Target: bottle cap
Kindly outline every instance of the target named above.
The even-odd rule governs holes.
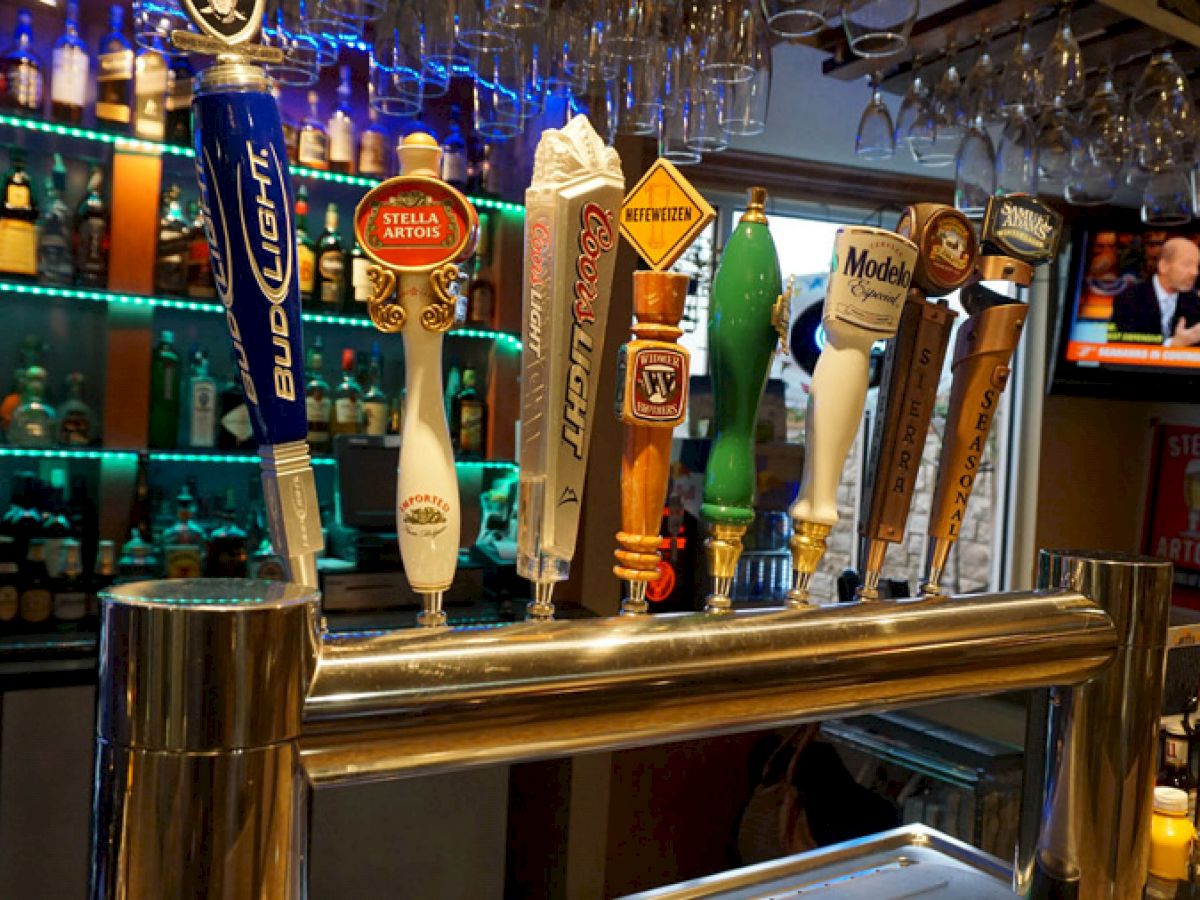
[[[1170,814],[1188,814],[1188,795],[1183,789],[1163,786],[1156,786],[1154,792],[1154,811]]]

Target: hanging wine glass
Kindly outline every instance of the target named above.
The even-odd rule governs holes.
[[[749,80],[756,72],[757,64],[766,50],[766,25],[757,0],[725,0],[725,2],[711,4],[711,14],[706,36],[707,42],[703,56],[702,71],[711,82],[728,84]]]
[[[1083,102],[1085,87],[1085,72],[1082,51],[1071,29],[1069,4],[1064,4],[1060,11],[1058,29],[1050,44],[1045,50],[1041,69],[1046,103],[1053,103],[1060,100],[1064,106],[1073,106]]]
[[[720,124],[725,133],[731,136],[750,136],[760,134],[765,131],[770,97],[771,81],[771,57],[769,49],[764,45],[758,50],[753,77],[740,82],[718,85],[722,98],[720,113]],[[666,73],[666,66],[660,65],[655,69],[661,73]]]
[[[1142,166],[1151,171],[1158,171],[1184,163],[1193,156],[1197,118],[1187,78],[1168,50],[1155,55],[1147,66],[1132,93],[1130,101],[1130,117],[1134,144]]]
[[[934,114],[929,86],[922,76],[924,61],[919,58],[914,61],[914,72],[913,79],[903,100],[896,118],[895,133],[895,143],[908,148],[915,161],[920,161],[923,154],[934,146],[936,135],[936,118]]]
[[[1117,173],[1129,158],[1129,122],[1125,104],[1116,89],[1111,65],[1102,71],[1100,88],[1089,100],[1084,112],[1085,143],[1095,162],[1111,164]]]
[[[869,57],[885,57],[901,52],[908,46],[910,34],[920,9],[919,0],[843,0],[841,7],[842,24],[851,51],[860,56]]]
[[[1027,115],[1033,115],[1043,104],[1043,86],[1039,56],[1029,40],[1029,15],[1021,17],[1020,36],[1003,69],[1000,94],[1000,110],[1005,113],[1017,106],[1023,107]]]
[[[996,156],[990,137],[987,132],[982,114],[978,114],[965,133],[956,157],[955,168],[955,206],[971,219],[982,219],[989,200],[996,192]]]
[[[983,116],[986,121],[998,121],[1000,114],[1000,70],[992,58],[990,33],[984,30],[980,54],[969,71],[963,83],[964,100],[963,104],[967,117],[972,120],[978,116]]]
[[[879,73],[874,73],[869,80],[872,92],[871,99],[861,115],[855,139],[855,155],[862,159],[875,161],[891,159],[895,152],[895,132],[891,116],[882,98],[879,81]]]
[[[954,163],[965,129],[966,116],[962,104],[962,82],[954,58],[956,47],[951,44],[947,59],[947,67],[934,89],[932,101],[936,124],[933,145],[920,154],[917,162],[930,167],[942,167]]]
[[[1069,110],[1059,102],[1042,113],[1037,141],[1039,172],[1039,177],[1047,181],[1061,182],[1067,174],[1076,138],[1076,123]]]
[[[1188,170],[1182,167],[1176,167],[1151,174],[1144,189],[1141,210],[1141,219],[1145,224],[1162,227],[1172,227],[1187,224],[1194,214],[1192,188]]]
[[[820,31],[834,15],[836,11],[836,3],[832,0],[763,0],[763,8],[768,26],[773,33],[785,38],[807,37]]]
[[[1023,193],[1036,195],[1038,187],[1038,156],[1037,131],[1024,106],[1016,105],[1009,109],[996,149],[996,190],[998,194]]]

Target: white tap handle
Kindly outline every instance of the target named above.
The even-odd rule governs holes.
[[[406,393],[398,471],[396,519],[399,547],[407,579],[416,593],[432,594],[447,590],[454,578],[460,545],[461,513],[457,476],[443,398],[442,359],[443,333],[425,328],[420,316],[434,296],[428,273],[406,273],[399,276],[399,297],[407,323],[403,331]]]

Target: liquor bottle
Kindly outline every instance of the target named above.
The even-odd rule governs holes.
[[[129,540],[122,546],[120,558],[117,565],[117,581],[124,583],[158,578],[160,574],[160,561],[153,545],[144,539],[142,533],[136,528],[132,528]]]
[[[329,119],[327,125],[330,170],[345,174],[352,174],[354,169],[355,155],[355,131],[352,107],[350,101],[351,89],[350,66],[343,64],[340,70],[340,83],[337,91],[338,105]]]
[[[187,55],[175,55],[170,58],[167,75],[165,125],[165,138],[167,142],[180,146],[191,146],[191,105],[193,97],[193,86],[194,72]]]
[[[43,74],[42,63],[33,50],[32,19],[29,10],[23,8],[18,12],[12,47],[4,56],[0,70],[0,95],[4,107],[26,115],[41,117],[43,107]]]
[[[20,584],[18,558],[16,554],[16,543],[10,538],[4,535],[0,540],[0,631],[10,631],[18,619],[19,610]]]
[[[453,426],[454,418],[453,419],[454,401],[461,389],[462,381],[461,370],[456,362],[452,362],[448,372],[445,383],[443,400],[447,422],[451,424],[451,434],[453,443],[455,430]]]
[[[109,245],[109,226],[108,211],[101,194],[102,174],[99,167],[94,167],[90,174],[86,194],[76,212],[74,244],[76,277],[80,285],[103,288],[107,286]]]
[[[274,581],[286,581],[287,578],[282,558],[275,551],[268,536],[264,534],[250,558],[248,564],[248,577],[256,579]]]
[[[76,0],[67,0],[63,32],[53,47],[51,62],[51,116],[55,121],[72,125],[81,125],[89,86],[90,66],[90,56],[78,32],[78,5]]]
[[[331,436],[335,439],[338,434],[359,434],[362,430],[362,391],[355,377],[356,353],[351,349],[345,348],[342,357],[342,380],[336,390],[333,405],[333,413],[330,425]]]
[[[44,558],[44,541],[40,538],[35,538],[30,543],[28,555],[20,577],[21,590],[19,600],[19,615],[22,624],[26,626],[41,626],[48,622],[52,612],[52,596],[50,590],[50,581]]]
[[[467,190],[468,164],[466,142],[463,136],[460,123],[461,111],[460,106],[454,105],[451,110],[451,117],[448,134],[442,144],[441,167],[441,179],[461,190]]]
[[[211,255],[206,230],[205,219],[197,200],[191,202],[188,213],[191,223],[187,251],[187,293],[191,298],[212,299],[216,297],[216,292],[211,263]]]
[[[84,399],[85,379],[81,372],[72,372],[67,376],[66,383],[67,398],[59,407],[59,418],[58,441],[60,445],[78,447],[91,445],[96,437],[94,413]]]
[[[31,542],[41,534],[41,514],[37,504],[40,491],[40,481],[32,475],[27,474],[23,477],[20,489],[20,506],[17,510],[9,528],[9,533],[14,543],[17,561],[24,560],[27,556]]]
[[[476,389],[476,370],[468,367],[462,371],[462,387],[455,397],[453,404],[453,414],[451,418],[453,442],[458,455],[465,459],[482,459],[485,454],[487,418],[486,402]]]
[[[1156,785],[1177,788],[1187,793],[1189,806],[1188,813],[1190,817],[1194,816],[1197,799],[1197,784],[1191,773],[1189,763],[1189,738],[1181,727],[1169,729],[1163,728],[1163,759],[1162,766],[1156,777]],[[1177,721],[1179,717],[1172,717]]]
[[[204,351],[197,349],[192,353],[191,368],[187,391],[188,417],[188,446],[195,448],[212,448],[216,446],[216,422],[217,392],[215,379],[209,374],[209,361]]]
[[[99,595],[110,587],[115,582],[117,575],[117,556],[114,542],[110,540],[101,540],[98,545],[92,576],[89,584],[87,618],[92,619],[98,616],[100,603]]]
[[[38,225],[38,273],[42,282],[47,284],[68,285],[72,283],[74,274],[71,247],[72,227],[70,210],[63,198],[67,174],[61,155],[56,153],[52,172],[46,182],[46,198]]]
[[[372,262],[366,255],[358,241],[354,239],[349,253],[350,261],[350,279],[345,310],[347,314],[365,317],[369,316],[369,303],[372,291],[372,285],[368,275]]]
[[[25,389],[25,374],[27,370],[25,366],[18,366],[14,371],[11,389],[0,402],[0,429],[6,434],[16,408],[20,405]]]
[[[309,209],[307,187],[301,183],[296,193],[295,214],[297,241],[297,264],[299,285],[302,307],[312,307],[316,301],[315,283],[316,279],[316,251],[308,231],[308,215]]]
[[[101,39],[97,60],[97,97],[95,111],[97,123],[110,125],[122,130],[128,127],[132,120],[133,86],[134,76],[134,53],[130,42],[123,32],[124,22],[124,7],[115,3],[110,7],[109,32]]]
[[[295,121],[286,111],[281,100],[281,89],[277,83],[273,83],[270,89],[273,98],[279,111],[284,137],[284,141],[289,162],[294,165],[298,163],[299,137],[299,129]]]
[[[328,453],[331,445],[330,425],[332,409],[329,388],[322,375],[323,361],[323,342],[319,335],[309,350],[306,365],[308,377],[306,385],[306,409],[308,426],[307,439],[313,453]]]
[[[37,277],[37,229],[38,209],[30,178],[25,170],[25,153],[14,148],[10,152],[11,169],[6,173],[0,205],[0,274],[32,278]]]
[[[163,330],[151,358],[148,446],[155,449],[172,449],[176,446],[181,408],[180,396],[181,382],[180,356],[174,348],[172,331]]]
[[[389,405],[389,409],[386,433],[390,435],[400,435],[403,422],[403,401],[404,389],[401,389],[401,393],[393,397]]]
[[[166,108],[168,81],[168,66],[164,48],[158,35],[155,31],[147,37],[147,45],[139,46],[135,59],[133,121],[133,134],[139,138],[155,141],[163,141],[166,131]]]
[[[468,317],[470,324],[489,329],[493,324],[495,303],[494,299],[495,293],[491,283],[486,277],[475,277],[471,282],[469,289],[469,308]]]
[[[388,401],[380,386],[382,379],[382,362],[377,343],[373,348],[365,367],[365,372],[362,379],[363,389],[361,405],[363,422],[363,433],[370,435],[383,435],[387,433],[389,409]]]
[[[378,122],[378,113],[374,107],[368,107],[368,124],[360,138],[358,162],[358,173],[362,176],[382,179],[388,176],[388,137],[386,132]]]
[[[72,537],[71,525],[67,517],[62,487],[45,488],[44,498],[41,502],[42,512],[42,520],[39,534],[43,543],[43,556],[47,571],[51,578],[57,577],[61,571],[62,559],[62,548],[65,541]],[[53,474],[60,475],[62,470],[54,470]]]
[[[131,528],[137,531],[146,541],[152,537],[153,501],[149,481],[149,453],[140,453],[135,478],[135,489],[131,504],[130,517]]]
[[[176,521],[163,532],[162,542],[162,555],[164,566],[164,578],[193,578],[201,576],[206,540],[204,532],[193,520],[195,509],[195,501],[185,484],[176,499]]]
[[[254,448],[253,430],[242,384],[237,375],[236,362],[228,379],[222,387],[219,398],[217,444],[219,450],[230,452]]]
[[[46,371],[39,366],[32,366],[26,372],[24,393],[21,402],[14,411],[7,430],[8,443],[18,446],[44,448],[53,447],[57,433],[57,418],[54,410],[44,399]]]
[[[316,91],[309,91],[307,95],[309,110],[300,130],[298,145],[298,161],[300,165],[315,169],[324,170],[329,169],[329,142],[325,126],[320,120],[318,104],[318,95]]]
[[[52,615],[59,624],[74,627],[83,620],[87,612],[88,602],[88,591],[83,572],[81,544],[76,540],[68,537],[61,546],[61,560],[58,566],[58,575],[52,582]]]
[[[249,556],[247,535],[235,522],[236,499],[233,488],[228,488],[219,515],[220,525],[210,533],[205,566],[205,577],[213,577],[246,578]]]
[[[316,252],[316,294],[318,307],[327,312],[337,312],[341,307],[345,290],[345,253],[338,230],[338,212],[336,204],[330,203],[327,207],[325,217],[325,229],[317,243]]]
[[[187,272],[189,245],[191,238],[189,221],[184,217],[180,201],[181,191],[178,185],[171,185],[164,194],[162,200],[162,213],[159,223],[159,233],[155,266],[155,290],[162,293],[181,295],[187,291]]]

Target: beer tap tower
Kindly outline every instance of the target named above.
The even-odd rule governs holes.
[[[809,584],[826,550],[825,539],[838,519],[836,496],[842,469],[860,422],[869,382],[869,355],[874,341],[892,337],[897,329],[919,252],[915,243],[896,233],[863,225],[838,229],[822,318],[827,340],[813,374],[806,425],[806,450],[799,496],[790,509],[794,531],[790,541],[795,579],[787,601],[789,607],[800,608],[809,604]]]
[[[889,343],[872,435],[866,489],[866,512],[860,525],[860,534],[868,543],[859,600],[879,600],[878,584],[888,545],[902,541],[929,428],[941,372],[956,313],[944,301],[930,302],[929,297],[942,297],[963,286],[975,273],[977,243],[973,225],[960,211],[942,204],[920,203],[905,209],[895,231],[916,243],[920,251],[895,338]]]
[[[754,435],[759,403],[776,346],[785,343],[790,318],[789,295],[780,293],[781,277],[776,249],[767,226],[765,188],[753,187],[747,209],[726,244],[712,288],[708,324],[710,369],[713,381],[715,435],[706,467],[702,514],[710,530],[705,545],[711,591],[706,600],[707,613],[731,612],[730,590],[742,549],[742,536],[754,519],[755,473]]]
[[[400,148],[402,174],[377,185],[362,198],[355,211],[354,228],[359,244],[374,263],[367,272],[372,289],[368,307],[373,324],[384,333],[402,332],[404,345],[406,396],[397,476],[396,519],[399,546],[407,580],[424,601],[418,622],[427,627],[446,625],[442,596],[454,580],[460,540],[461,510],[456,469],[443,400],[442,351],[444,333],[460,320],[463,310],[458,288],[459,271],[456,264],[472,255],[478,238],[478,217],[471,203],[461,193],[437,177],[441,151],[433,137],[419,132],[408,135]]]
[[[686,274],[667,271],[716,215],[712,208],[669,161],[659,158],[627,196],[622,207],[621,232],[652,270],[633,273],[634,310],[637,321],[633,328],[634,339],[623,345],[620,352],[616,414],[625,426],[621,473],[622,529],[617,535],[615,574],[630,586],[620,610],[624,616],[647,613],[647,584],[659,578],[660,530],[668,483],[673,428],[685,421],[689,372],[689,351],[675,343],[683,332],[677,325],[683,314],[690,277]]]
[[[940,584],[948,556],[960,532],[1000,398],[1010,375],[1009,364],[1020,338],[1029,307],[977,283],[962,292],[962,303],[970,316],[959,330],[951,369],[954,377],[929,525],[930,546],[927,576],[921,588],[925,596],[941,596]],[[1004,280],[1023,288],[1031,283],[1035,265],[1053,260],[1062,228],[1061,215],[1034,198],[1022,194],[990,198],[981,230],[981,254],[975,267],[981,281]]]

